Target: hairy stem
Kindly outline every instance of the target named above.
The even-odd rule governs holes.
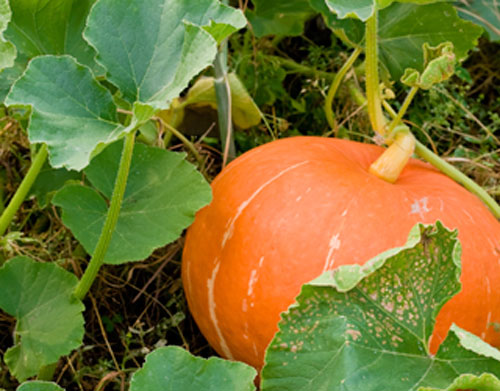
[[[382,106],[379,87],[378,60],[378,52],[377,39],[378,29],[377,25],[378,19],[378,15],[377,11],[374,11],[374,15],[367,20],[366,24],[365,41],[366,39],[365,50],[366,57],[365,61],[366,67],[366,93],[368,101],[368,111],[373,130],[380,135],[385,136],[385,121],[382,110]]]
[[[354,51],[348,59],[337,73],[329,89],[325,102],[324,109],[326,117],[330,127],[335,130],[337,126],[334,116],[332,108],[332,103],[340,84],[348,70],[351,68],[355,61],[361,53],[362,49],[358,47]]]
[[[122,202],[125,191],[133,153],[136,132],[135,129],[126,135],[123,148],[118,171],[110,204],[104,225],[100,236],[92,257],[88,266],[74,291],[75,298],[82,300],[88,292],[96,277],[99,270],[102,265],[118,220]]]
[[[33,160],[31,166],[23,180],[6,208],[3,212],[0,218],[0,236],[4,235],[16,213],[25,199],[37,177],[47,158],[48,154],[48,150],[46,144],[42,144],[39,150]]]
[[[412,87],[410,91],[406,97],[403,103],[401,108],[394,119],[392,121],[389,126],[386,134],[389,139],[393,139],[393,132],[396,127],[401,121],[408,108],[419,89],[418,87]]]

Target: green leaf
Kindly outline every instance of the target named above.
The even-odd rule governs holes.
[[[3,38],[3,34],[11,18],[11,12],[9,6],[8,0],[0,0],[0,73],[4,68],[8,68],[13,66],[16,56],[17,52],[15,47],[12,43],[7,41]]]
[[[459,376],[450,386],[444,389],[442,388],[439,389],[435,388],[422,387],[417,390],[420,391],[488,391],[500,391],[500,382],[497,377],[486,373],[479,376],[469,375],[468,374]]]
[[[447,42],[431,48],[426,42],[423,46],[424,56],[424,71],[421,73],[414,69],[410,68],[406,69],[404,74],[401,79],[403,83],[413,87],[418,87],[426,90],[430,89],[433,85],[448,79],[454,74],[456,61],[454,52],[453,51],[453,44]]]
[[[106,68],[108,79],[120,89],[125,99],[132,104],[136,102],[149,105],[155,109],[167,109],[171,99],[176,98],[194,76],[213,62],[217,51],[217,41],[203,27],[215,34],[217,39],[245,25],[245,19],[241,11],[225,6],[214,0],[199,0],[195,2],[188,0],[99,0],[93,8],[88,19],[88,26],[84,34],[86,38],[98,51],[97,61]],[[221,27],[217,24],[234,26],[229,32],[226,26]]]
[[[36,197],[41,208],[44,208],[48,205],[53,194],[64,186],[67,182],[81,180],[82,178],[82,174],[75,171],[69,171],[63,168],[55,169],[46,163],[40,172],[30,190],[30,194]]]
[[[405,246],[387,251],[363,265],[342,266],[335,270],[327,272],[309,284],[304,285],[296,303],[283,313],[278,332],[267,351],[262,377],[262,391],[341,390],[416,390],[420,387],[446,387],[460,374],[468,373],[478,375],[484,372],[500,375],[499,351],[454,326],[434,357],[428,351],[428,344],[438,312],[445,302],[460,290],[460,247],[456,231],[450,232],[438,222],[435,226],[416,225],[413,229]]]
[[[247,11],[246,15],[252,27],[254,34],[258,37],[272,34],[277,35],[296,36],[302,34],[304,27],[304,22],[311,17],[314,13],[307,0],[253,0],[254,10]]]
[[[337,16],[341,19],[348,17],[353,17],[365,21],[374,14],[376,4],[376,0],[325,0],[326,4],[331,11],[337,14]]]
[[[106,263],[117,264],[129,261],[142,260],[151,254],[153,250],[177,239],[184,229],[192,223],[196,211],[211,201],[211,190],[201,174],[197,172],[194,166],[184,160],[185,155],[136,143],[134,150],[129,177],[118,221],[105,259]],[[121,142],[108,147],[92,161],[85,171],[88,179],[96,189],[77,185],[67,185],[54,196],[53,203],[62,208],[62,220],[89,253],[93,253],[102,229],[108,208],[107,203],[111,196],[118,168],[122,146]]]
[[[242,129],[246,129],[259,124],[261,120],[261,114],[259,109],[238,77],[235,73],[229,73],[228,76],[231,93],[232,109],[232,118],[235,124]],[[208,105],[216,109],[217,103],[213,77],[202,77],[191,87],[183,104],[186,105],[195,105],[204,106]]]
[[[395,80],[399,80],[403,74],[406,68],[413,68],[419,71],[423,71],[423,44],[427,43],[431,46],[437,46],[445,41],[453,43],[456,58],[459,62],[467,56],[467,52],[477,44],[477,40],[482,33],[480,28],[472,23],[459,18],[455,9],[450,3],[439,3],[419,6],[411,4],[395,4],[379,13],[379,44],[380,60],[389,71]]]
[[[365,27],[363,23],[357,19],[350,18],[340,19],[335,13],[330,10],[324,0],[310,0],[311,7],[318,12],[322,14],[326,25],[344,42],[351,46],[356,46],[360,44],[364,38],[365,31]]]
[[[4,360],[12,374],[20,381],[37,374],[41,367],[55,363],[62,356],[68,354],[82,343],[84,331],[84,320],[82,314],[84,307],[82,303],[74,298],[72,293],[77,283],[77,277],[52,263],[38,263],[26,257],[16,257],[7,262],[0,270],[0,284],[2,291],[0,298],[0,308],[17,319],[16,327],[14,335],[15,341],[14,346],[5,352]]]
[[[180,347],[170,346],[157,349],[146,356],[146,361],[143,367],[132,376],[130,391],[162,391],[166,390],[185,391],[251,391],[256,390],[253,381],[257,374],[253,368],[243,363],[229,361],[214,357],[207,359],[196,357]]]
[[[413,68],[422,73],[424,66],[424,57],[423,44],[437,46],[445,42],[452,42],[457,60],[461,62],[467,55],[468,51],[477,44],[477,40],[481,34],[481,30],[472,23],[460,19],[452,5],[445,3],[422,5],[395,3],[379,12],[379,60],[395,80],[399,80],[407,68]],[[330,10],[326,4],[327,0],[311,0],[312,7],[322,14],[328,27],[345,42],[353,47],[360,44],[364,38],[364,24],[360,20],[351,18],[341,19]]]
[[[65,391],[55,383],[51,382],[41,381],[30,381],[22,384],[15,390],[18,391]]]
[[[24,59],[24,67],[29,59],[41,55],[47,54],[60,55],[67,54],[76,58],[79,62],[88,66],[98,73],[102,72],[94,61],[95,51],[83,39],[82,34],[88,13],[95,0],[15,0],[10,2],[12,9],[12,20],[6,32],[6,36],[14,43]]]
[[[488,34],[491,41],[500,42],[500,3],[496,0],[462,0],[455,3],[460,16],[465,19],[469,20],[483,27]]]
[[[74,59],[68,56],[41,56],[32,60],[23,76],[15,83],[6,100],[7,105],[28,105],[32,107],[32,114],[28,130],[31,143],[46,143],[49,149],[51,165],[56,168],[64,166],[69,169],[80,170],[87,165],[100,144],[107,144],[119,138],[124,131],[123,127],[117,123],[116,107],[110,93],[95,80],[89,69],[76,63]]]
[[[365,21],[374,14],[374,10],[380,10],[389,6],[396,1],[400,3],[409,3],[420,4],[418,5],[433,3],[441,1],[448,1],[446,0],[324,0],[331,11],[337,14],[337,16],[341,19],[348,17],[352,17]]]

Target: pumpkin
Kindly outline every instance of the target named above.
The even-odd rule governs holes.
[[[344,140],[315,137],[295,137],[271,142],[245,153],[227,166],[213,181],[213,202],[198,213],[187,233],[183,254],[182,277],[190,310],[201,331],[215,350],[224,357],[245,362],[257,368],[262,368],[265,350],[277,330],[281,312],[285,311],[299,293],[302,285],[328,270],[344,264],[361,264],[387,249],[403,245],[411,228],[418,222],[433,223],[439,219],[447,228],[458,229],[462,248],[462,291],[447,303],[439,314],[431,342],[431,350],[435,351],[445,337],[452,322],[495,345],[500,345],[500,333],[495,331],[492,323],[500,321],[500,224],[478,199],[455,182],[421,161],[411,159],[393,185],[367,172],[369,167],[384,151],[381,147]]]

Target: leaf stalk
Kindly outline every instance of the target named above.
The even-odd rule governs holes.
[[[88,266],[73,293],[77,299],[82,300],[89,290],[98,274],[100,268],[104,262],[104,258],[107,252],[115,228],[117,223],[125,191],[133,153],[136,129],[135,128],[125,136],[123,148],[118,171],[110,204],[103,228],[97,244]]]
[[[395,118],[391,122],[386,132],[388,140],[392,140],[395,135],[393,134],[396,127],[401,121],[408,108],[419,89],[418,87],[412,87],[410,91],[406,97],[402,105]]]
[[[48,149],[46,144],[42,144],[39,150],[36,154],[28,171],[5,210],[3,212],[0,218],[0,237],[4,235],[18,210],[28,194],[32,186],[39,174],[48,156]]]

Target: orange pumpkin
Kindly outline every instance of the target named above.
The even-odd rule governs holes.
[[[431,346],[433,352],[444,338],[452,322],[495,345],[500,345],[500,333],[494,330],[492,322],[500,322],[500,224],[475,196],[425,163],[411,159],[394,185],[369,174],[367,169],[383,152],[383,148],[345,140],[314,137],[295,137],[272,142],[249,151],[229,164],[213,182],[213,202],[198,213],[194,223],[188,231],[183,256],[182,276],[189,307],[203,334],[219,354],[227,358],[243,361],[257,368],[262,367],[265,350],[277,330],[280,314],[292,304],[302,285],[328,270],[344,264],[363,263],[385,250],[405,244],[410,229],[418,222],[432,223],[439,219],[449,228],[458,228],[462,247],[462,291],[445,305],[439,315]]]

